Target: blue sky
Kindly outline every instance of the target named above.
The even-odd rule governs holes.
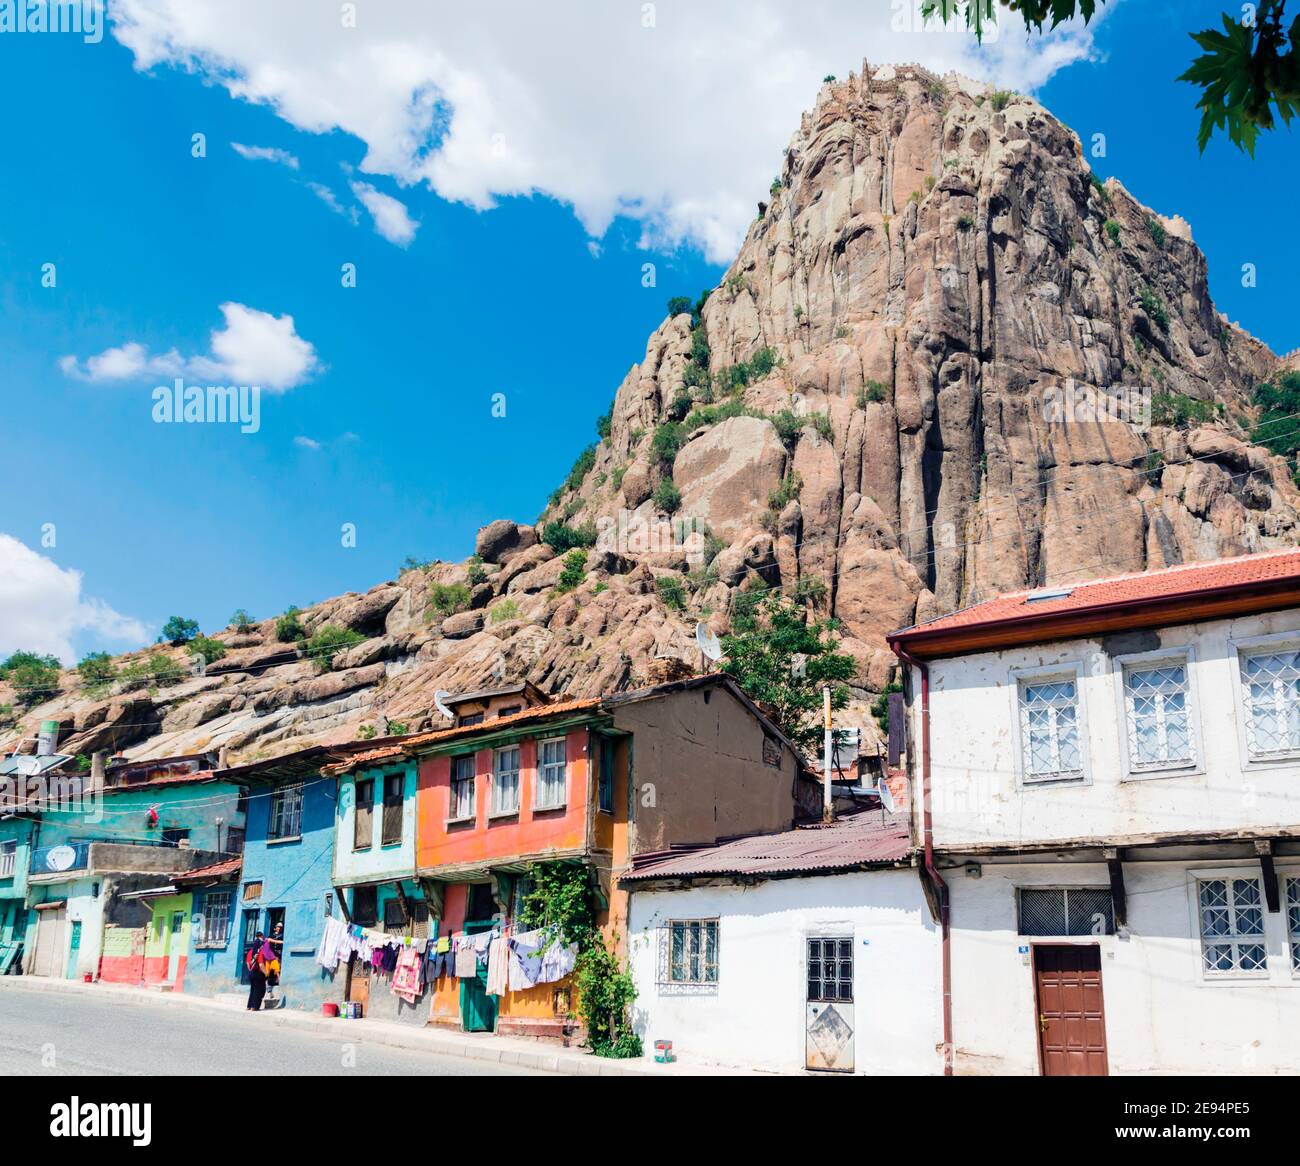
[[[683,52],[664,32],[660,58],[606,66],[664,73],[664,93],[607,114],[593,94],[564,94],[574,80],[561,62],[537,76],[511,75],[509,45],[498,46],[503,76],[474,61],[496,87],[496,116],[512,129],[501,159],[435,160],[464,131],[448,93],[434,93],[428,139],[402,157],[383,146],[401,139],[407,109],[366,111],[362,130],[329,126],[304,65],[303,88],[252,101],[235,98],[214,66],[260,50],[257,37],[151,65],[140,39],[84,44],[72,36],[0,36],[0,96],[6,116],[0,177],[0,323],[9,483],[0,500],[0,531],[32,550],[60,586],[80,571],[79,591],[10,619],[0,647],[127,648],[175,612],[215,630],[240,606],[261,617],[392,577],[404,556],[460,558],[472,551],[474,530],[496,516],[532,520],[583,446],[671,296],[714,285],[742,206],[746,217],[824,72],[848,73],[861,59],[927,59],[912,43],[853,44],[830,28],[825,45],[783,46],[763,70],[690,70],[690,95],[676,82]],[[1283,289],[1300,256],[1300,238],[1278,210],[1298,179],[1294,136],[1266,136],[1253,163],[1219,140],[1197,156],[1192,88],[1173,82],[1195,50],[1185,32],[1217,22],[1218,4],[1122,2],[1072,48],[1092,56],[1056,70],[1036,94],[1088,143],[1104,132],[1108,154],[1092,163],[1159,211],[1186,216],[1208,257],[1216,304],[1279,352],[1300,344]],[[224,327],[221,304],[245,305],[311,346],[316,367],[283,392],[263,393],[260,431],[241,435],[233,425],[155,425],[150,394],[163,375],[94,380],[85,359],[129,343],[189,364],[211,357],[211,333]],[[354,182],[401,202],[416,230],[398,243],[380,233]],[[989,64],[997,76],[1031,82],[1045,71],[1010,29]],[[503,94],[528,87],[559,104],[548,118],[511,120]],[[285,151],[298,165],[241,157],[231,142]],[[473,95],[471,70],[448,69],[447,89]],[[1258,264],[1258,287],[1240,286],[1244,262]],[[341,264],[356,264],[357,287],[341,287]],[[41,287],[42,264],[57,265],[57,287]],[[341,524],[356,524],[356,547],[341,546]],[[747,113],[745,84],[768,96]],[[192,157],[193,133],[206,135],[206,158]],[[656,287],[643,287],[643,264],[656,264]],[[492,416],[494,393],[505,393],[506,417]],[[663,3],[664,24],[681,13]],[[310,185],[331,191],[333,208]]]

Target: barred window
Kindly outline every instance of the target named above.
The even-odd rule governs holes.
[[[1261,891],[1258,879],[1234,878],[1200,880],[1198,887],[1204,969],[1209,974],[1216,975],[1266,972],[1266,955]]]
[[[474,818],[475,812],[475,757],[471,754],[451,758],[451,782],[450,817],[454,820]]]
[[[295,838],[301,836],[303,799],[303,785],[297,784],[277,789],[273,796],[270,809],[270,822],[269,837],[273,839]]]
[[[716,984],[718,979],[718,920],[674,920],[668,924],[669,942],[668,981],[680,984]]]
[[[1019,892],[1019,934],[1034,936],[1086,936],[1114,934],[1114,914],[1111,893],[1108,888],[1079,887],[1075,888],[1022,888]]]
[[[1286,879],[1286,901],[1288,936],[1292,970],[1293,974],[1300,974],[1300,878],[1291,877]]]
[[[807,998],[809,1002],[828,1001],[853,1002],[853,945],[851,937],[818,937],[807,939]]]
[[[1195,761],[1193,738],[1190,724],[1188,672],[1186,663],[1165,663],[1152,667],[1126,668],[1124,672],[1125,700],[1130,763],[1133,770],[1152,769],[1191,764]]]
[[[1083,770],[1078,721],[1078,695],[1076,682],[1070,678],[1041,682],[1022,682],[1019,689],[1023,778],[1028,782],[1082,777]]]
[[[517,812],[519,807],[519,784],[520,750],[518,746],[513,746],[496,750],[492,790],[492,813],[497,814],[508,814]]]
[[[204,897],[203,904],[200,942],[205,945],[221,945],[228,942],[230,935],[232,892],[228,891],[208,892]]]
[[[536,798],[537,809],[548,809],[564,806],[566,799],[566,742],[564,738],[541,741],[539,749],[538,786]]]
[[[1289,754],[1300,750],[1300,651],[1260,653],[1244,657],[1241,666],[1248,750],[1252,757],[1265,757]]]

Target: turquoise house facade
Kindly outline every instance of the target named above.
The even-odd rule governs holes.
[[[11,974],[20,969],[28,929],[30,912],[26,904],[28,871],[31,857],[31,844],[36,822],[32,817],[8,816],[0,819],[0,974]]]

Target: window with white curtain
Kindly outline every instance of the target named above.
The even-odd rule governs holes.
[[[470,754],[451,758],[451,779],[450,818],[454,820],[474,818],[475,812],[475,756]]]
[[[1241,670],[1248,750],[1252,759],[1289,755],[1300,751],[1300,652],[1289,650],[1254,653],[1241,657]]]
[[[519,808],[519,785],[520,751],[518,745],[496,750],[492,789],[492,814],[507,814],[516,813]]]
[[[1124,695],[1130,766],[1135,771],[1194,765],[1196,760],[1191,718],[1188,666],[1185,659],[1151,664],[1134,665],[1124,668]]]
[[[1202,879],[1197,883],[1204,968],[1208,975],[1266,975],[1266,955],[1263,906],[1260,882],[1257,878]]]
[[[566,742],[564,737],[540,741],[539,750],[538,783],[536,799],[536,809],[548,809],[562,807],[566,801]]]
[[[1073,678],[1056,678],[1020,682],[1019,695],[1022,777],[1026,782],[1081,778],[1083,774],[1083,757],[1080,736],[1077,681]]]

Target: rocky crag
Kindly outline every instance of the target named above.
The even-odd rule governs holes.
[[[837,620],[859,669],[851,715],[875,734],[866,708],[892,675],[884,633],[1008,588],[1045,585],[1295,544],[1300,500],[1287,462],[1248,440],[1254,387],[1280,370],[1279,358],[1216,311],[1208,295],[1206,262],[1185,222],[1140,205],[1116,180],[1094,181],[1076,135],[1032,99],[915,67],[864,67],[862,73],[825,85],[791,141],[736,260],[706,301],[666,318],[620,386],[600,434],[533,527],[500,520],[479,531],[476,560],[419,567],[369,591],[321,602],[299,615],[306,633],[331,624],[362,636],[324,671],[294,643],[277,640],[273,621],[217,634],[227,651],[206,673],[150,690],[89,692],[68,672],[56,697],[23,712],[8,744],[49,716],[65,723],[60,751],[87,754],[102,747],[144,757],[225,748],[232,763],[385,729],[441,723],[432,695],[526,677],[552,693],[581,696],[645,683],[680,661],[699,667],[693,632],[697,620],[723,632],[737,589],[766,584]],[[576,581],[552,543],[558,525],[591,546]]]

